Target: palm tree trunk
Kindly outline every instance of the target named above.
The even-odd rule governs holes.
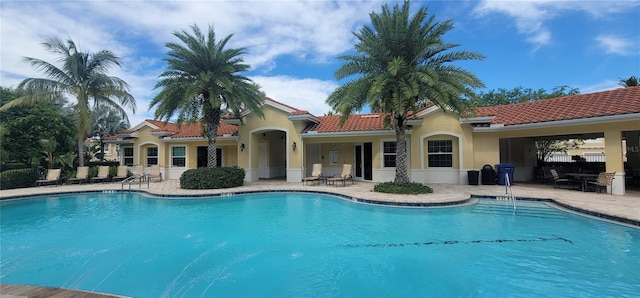
[[[215,168],[217,165],[217,160],[216,139],[217,131],[221,115],[220,109],[218,108],[205,107],[204,111],[205,129],[205,133],[208,141],[207,152],[207,168]]]
[[[84,166],[84,139],[81,135],[79,136],[78,137],[78,162],[80,167]]]
[[[397,140],[396,147],[396,171],[394,183],[399,184],[409,183],[408,170],[407,158],[406,141],[406,129],[404,123],[405,119],[400,117],[396,119],[395,127],[396,139]]]

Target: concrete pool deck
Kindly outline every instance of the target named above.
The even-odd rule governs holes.
[[[488,196],[492,197],[505,195],[505,187],[498,185],[463,185],[433,184],[429,185],[435,190],[432,194],[418,195],[398,195],[373,192],[373,188],[376,183],[357,181],[353,184],[348,181],[344,187],[340,183],[336,186],[323,184],[317,185],[298,183],[288,183],[282,180],[261,180],[257,182],[245,182],[244,186],[235,188],[212,190],[188,190],[179,188],[179,180],[166,180],[147,184],[131,184],[131,190],[146,192],[155,195],[180,195],[201,196],[210,194],[235,193],[257,191],[305,191],[334,193],[343,196],[377,202],[397,204],[442,204],[453,203],[465,200],[472,196]],[[640,190],[629,190],[624,196],[554,188],[553,185],[549,185],[516,183],[512,188],[514,196],[520,198],[550,199],[568,208],[594,215],[602,215],[606,218],[620,219],[624,222],[640,226]],[[47,186],[4,190],[0,191],[0,200],[19,196],[26,196],[56,193],[113,190],[118,191],[122,189],[122,183],[89,183],[81,184],[54,186]],[[124,190],[128,190],[127,184]]]

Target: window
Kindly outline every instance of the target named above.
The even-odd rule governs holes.
[[[338,164],[338,151],[329,151],[329,164]]]
[[[453,142],[450,140],[434,140],[432,141],[428,141],[428,167],[453,167]]]
[[[172,157],[171,158],[172,163],[171,164],[172,167],[185,167],[186,165],[186,147],[182,146],[171,147],[171,153]]]
[[[383,163],[384,167],[396,167],[396,142],[383,142]]]
[[[147,150],[147,166],[153,165],[157,165],[158,163],[158,148],[156,147],[148,147]]]
[[[134,154],[133,147],[122,147],[122,148],[124,155],[124,165],[131,166],[135,165],[134,164],[134,160],[133,155]]]

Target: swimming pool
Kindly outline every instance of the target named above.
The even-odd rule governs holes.
[[[477,204],[450,208],[394,208],[359,204],[326,195],[305,193],[273,193],[242,195],[220,198],[153,198],[135,193],[53,195],[47,198],[0,201],[1,245],[0,282],[68,288],[111,293],[136,297],[285,296],[389,296],[396,297],[419,296],[524,296],[632,297],[640,291],[640,230],[568,213],[537,202],[519,202],[515,215],[510,202],[481,199]]]

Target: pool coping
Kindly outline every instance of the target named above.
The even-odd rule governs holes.
[[[334,196],[342,198],[349,201],[366,204],[390,207],[432,208],[439,207],[452,207],[465,205],[473,199],[486,198],[496,199],[501,196],[491,195],[482,195],[472,194],[467,198],[459,199],[448,201],[426,202],[408,202],[388,201],[372,199],[367,199],[329,191],[280,189],[268,190],[250,190],[218,193],[198,194],[160,194],[140,189],[138,190],[88,190],[65,192],[52,192],[40,194],[20,195],[7,196],[0,198],[0,201],[23,198],[27,197],[32,198],[55,195],[91,193],[141,193],[149,196],[162,198],[181,197],[189,198],[216,197],[223,197],[235,195],[249,194],[282,192],[287,193],[314,193]],[[540,198],[517,196],[514,199],[522,201],[535,201],[552,203],[562,208],[599,219],[607,220],[640,228],[640,220],[636,220],[590,210],[573,206],[559,201],[552,198]]]

